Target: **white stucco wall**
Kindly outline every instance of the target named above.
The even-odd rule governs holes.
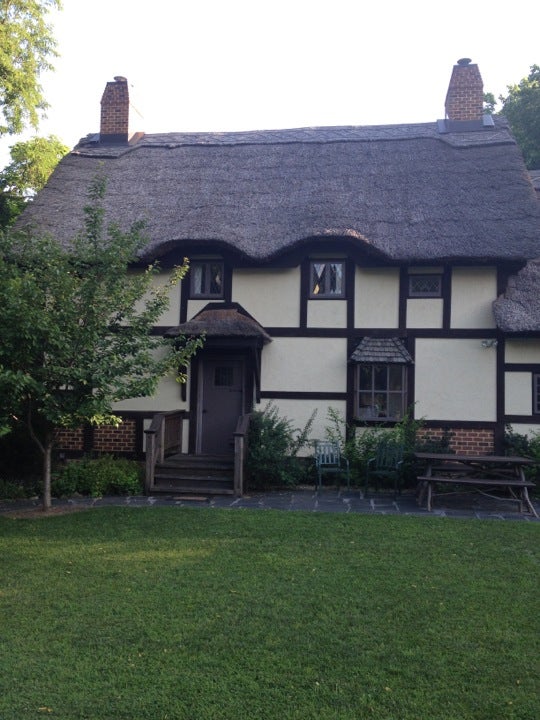
[[[480,339],[417,339],[416,344],[416,353],[414,369],[415,377],[415,417],[438,420],[496,421],[496,351],[492,348],[482,348]]]
[[[251,269],[238,269],[233,272],[232,283],[232,300],[240,304],[262,325],[266,327],[295,327],[299,326],[300,310],[300,269],[296,267],[291,269],[283,268],[269,270]]]
[[[156,324],[162,326],[174,326],[179,324],[180,316],[181,280],[179,283],[169,289],[169,308],[160,318]],[[151,287],[156,289],[164,285],[169,281],[172,271],[168,270],[163,270],[152,276]],[[144,300],[136,304],[138,312],[142,311],[144,306]],[[141,274],[141,271],[129,271],[133,274]],[[146,298],[150,298],[150,293],[147,293]]]
[[[540,434],[540,424],[512,423],[511,426],[513,432],[521,435],[525,435],[531,437]]]
[[[308,327],[319,328],[346,328],[347,324],[347,302],[344,300],[310,300],[307,305],[307,323]]]
[[[407,300],[407,305],[406,326],[409,328],[441,328],[443,323],[443,300],[439,298],[412,298]]]
[[[311,441],[318,440],[322,440],[326,438],[326,430],[331,424],[328,418],[328,412],[329,408],[335,409],[343,417],[345,417],[346,409],[346,404],[342,401],[294,400],[280,400],[272,400],[271,404],[277,408],[280,417],[285,417],[289,419],[293,427],[302,430],[314,411],[316,411],[310,436]],[[314,453],[311,445],[300,453],[301,456],[308,456]],[[254,408],[261,411],[267,406],[268,401],[264,400]]]
[[[517,339],[506,340],[505,347],[505,362],[510,363],[540,363],[540,339]]]
[[[207,305],[210,303],[219,302],[224,302],[219,299],[212,299],[208,298],[206,299],[192,299],[188,300],[187,309],[187,320],[191,319]]]
[[[400,281],[399,269],[395,268],[381,269],[357,268],[355,275],[355,327],[378,328],[397,328],[399,324],[399,291]]]
[[[119,402],[114,404],[114,410],[121,411],[139,411],[148,412],[167,411],[183,409],[187,409],[187,404],[181,401],[181,386],[172,375],[161,380],[155,394],[150,397],[133,398]]]
[[[341,338],[286,338],[280,337],[265,346],[262,353],[261,390],[265,391],[310,392],[346,392],[347,348],[346,340]]]
[[[495,323],[492,305],[497,296],[497,276],[495,268],[480,268],[456,267],[452,269],[451,290],[451,328],[495,328]]]
[[[530,415],[532,412],[532,378],[530,372],[505,372],[505,414],[514,415]]]

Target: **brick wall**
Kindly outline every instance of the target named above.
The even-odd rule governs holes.
[[[449,430],[442,428],[430,428],[423,429],[419,434],[419,437],[434,440],[441,440],[448,436],[451,450],[456,453],[468,455],[483,454],[493,454],[495,449],[494,436],[494,431],[490,429],[457,428],[453,428]]]
[[[84,432],[82,428],[73,430],[71,429],[62,429],[57,431],[56,438],[56,447],[62,450],[71,451],[82,451],[84,447]]]
[[[107,453],[125,453],[136,454],[140,449],[137,445],[137,434],[136,421],[132,419],[125,419],[118,427],[110,426],[104,426],[92,428],[82,428],[74,430],[61,429],[57,433],[56,449],[60,451],[81,453],[93,451]]]
[[[136,452],[136,425],[134,420],[126,419],[118,427],[108,426],[102,426],[94,429],[94,435],[93,450],[100,452],[110,452],[114,453],[129,452]]]

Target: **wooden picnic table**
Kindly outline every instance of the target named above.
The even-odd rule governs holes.
[[[517,456],[477,455],[466,455],[417,452],[414,457],[425,466],[424,474],[418,476],[418,503],[423,504],[425,497],[427,509],[432,510],[436,485],[462,485],[487,495],[500,499],[500,495],[494,496],[495,492],[503,490],[507,492],[505,499],[519,502],[520,512],[528,512],[534,516],[538,515],[529,497],[528,489],[536,485],[532,482],[527,480],[524,473],[524,467],[536,464],[533,459]]]

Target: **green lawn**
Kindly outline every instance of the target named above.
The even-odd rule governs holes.
[[[163,720],[249,719],[408,720],[539,719],[539,523],[232,510],[106,508],[70,515],[30,520],[0,518],[0,719],[23,720],[29,718]]]

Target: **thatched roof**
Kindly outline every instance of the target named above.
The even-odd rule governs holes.
[[[52,233],[66,244],[80,229],[90,181],[99,172],[106,174],[108,184],[106,215],[126,229],[135,220],[146,219],[149,242],[144,257],[159,256],[172,249],[194,244],[203,250],[220,246],[260,263],[312,238],[347,238],[352,246],[370,251],[383,261],[435,261],[469,259],[474,261],[525,260],[540,256],[540,207],[519,151],[504,120],[497,118],[494,127],[471,132],[439,132],[437,123],[367,127],[315,128],[261,132],[145,135],[130,145],[100,145],[98,136],[88,136],[59,165],[46,186],[23,215],[18,226],[31,224]]]
[[[502,330],[508,332],[540,332],[540,259],[528,263],[517,275],[511,277],[504,295],[497,299],[493,305],[497,326]]]
[[[529,170],[529,174],[531,179],[532,184],[540,200],[540,169],[536,169],[534,170]]]
[[[176,327],[170,328],[166,334],[171,337],[184,336],[199,336],[204,335],[209,338],[215,337],[224,338],[252,338],[260,340],[264,344],[271,342],[271,338],[260,324],[252,317],[238,304],[232,304],[228,305],[211,303],[196,314],[191,320]]]

